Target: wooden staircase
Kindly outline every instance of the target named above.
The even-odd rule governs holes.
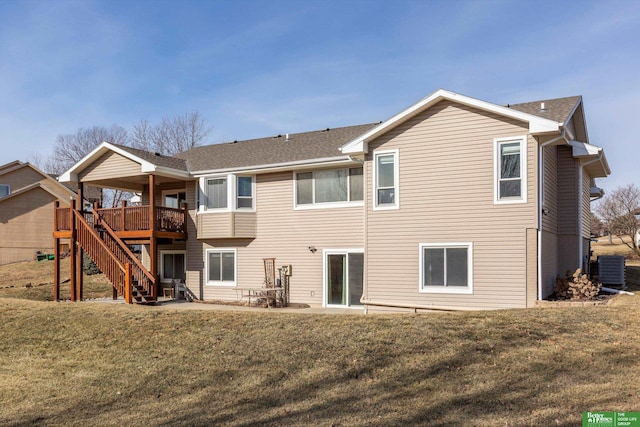
[[[132,303],[135,299],[136,303],[153,303],[157,302],[156,279],[142,264],[136,256],[118,236],[97,210],[86,214],[77,210],[73,210],[77,226],[77,241],[81,247],[110,281],[118,294],[122,295],[127,303]]]

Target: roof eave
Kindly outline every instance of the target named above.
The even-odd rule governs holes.
[[[367,143],[439,102],[443,100],[448,100],[518,120],[527,122],[529,126],[529,132],[532,134],[542,134],[556,132],[560,130],[561,123],[523,112],[456,93],[444,89],[440,89],[375,127],[357,138],[343,145],[339,150],[344,154],[355,154],[366,153],[368,149]]]
[[[303,169],[312,166],[326,166],[342,164],[354,164],[361,163],[361,161],[353,158],[351,155],[311,159],[298,161],[278,163],[231,168],[215,169],[192,171],[191,175],[196,178],[218,174],[233,173],[259,173],[274,172]]]
[[[167,173],[171,176],[189,177],[188,172],[181,171],[169,168],[159,166],[153,163],[143,159],[119,147],[107,142],[103,142],[97,147],[75,164],[68,170],[59,176],[58,182],[78,182],[78,174],[82,171],[89,165],[106,153],[111,151],[140,164],[142,173],[160,173],[157,171]]]

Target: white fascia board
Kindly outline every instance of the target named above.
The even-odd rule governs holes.
[[[577,159],[581,160],[584,166],[588,167],[593,177],[605,177],[611,174],[610,168],[603,148],[594,145],[579,141],[568,141],[568,143],[572,148],[572,156]]]
[[[415,104],[397,114],[355,139],[342,146],[340,151],[346,154],[366,153],[368,148],[366,143],[377,137],[435,104],[443,100],[448,100],[466,105],[486,111],[526,122],[529,124],[529,132],[533,134],[555,132],[559,131],[561,124],[555,121],[543,118],[516,110],[456,93],[443,89],[439,90],[421,100]]]
[[[101,144],[84,157],[67,171],[60,175],[58,179],[59,182],[78,182],[78,173],[84,169],[88,164],[93,162],[106,153],[111,151],[140,164],[142,173],[156,173],[172,177],[177,176],[182,178],[190,176],[188,172],[177,170],[156,165],[114,145],[107,142],[102,142]]]
[[[567,142],[572,148],[572,153],[573,157],[578,158],[586,157],[597,156],[602,152],[602,148],[583,142],[572,140]]]
[[[308,169],[312,167],[322,167],[344,165],[352,165],[362,164],[362,162],[355,160],[350,156],[335,157],[305,160],[292,162],[288,162],[233,168],[217,169],[197,171],[192,171],[191,175],[196,178],[220,174],[254,174],[287,171],[303,169]]]

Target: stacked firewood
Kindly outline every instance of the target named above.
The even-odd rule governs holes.
[[[602,284],[598,282],[590,280],[587,275],[582,273],[582,269],[577,269],[573,274],[568,269],[565,278],[558,277],[556,280],[555,295],[558,299],[573,300],[590,300],[595,298],[601,290]]]

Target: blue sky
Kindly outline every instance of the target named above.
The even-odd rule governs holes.
[[[640,140],[632,129],[640,117],[640,1],[425,1],[330,1],[123,1],[3,0],[0,9],[0,165],[16,159],[26,161],[34,154],[48,155],[57,136],[83,127],[119,125],[128,128],[143,118],[155,123],[162,117],[198,110],[213,128],[210,143],[371,122],[386,119],[441,87],[500,105],[579,94],[583,96],[591,143],[604,147],[614,173],[599,184],[608,190],[630,183],[640,184]]]

